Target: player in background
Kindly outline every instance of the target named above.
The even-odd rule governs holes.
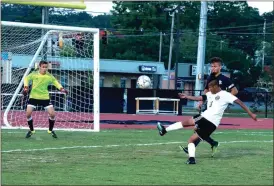
[[[29,82],[32,81],[32,87],[29,98],[26,111],[27,122],[30,130],[27,132],[26,137],[27,138],[31,137],[35,132],[33,125],[33,120],[31,116],[33,111],[36,107],[36,106],[40,106],[44,107],[47,111],[49,115],[49,128],[48,133],[52,135],[53,138],[57,138],[57,136],[53,129],[55,121],[55,112],[52,103],[50,102],[50,98],[48,90],[48,86],[52,84],[58,89],[62,92],[66,94],[68,93],[56,79],[55,77],[48,72],[48,62],[44,61],[40,61],[39,66],[39,70],[33,72],[24,78],[24,84],[23,93],[25,97],[28,94],[29,90]]]
[[[194,126],[195,133],[189,138],[188,143],[188,152],[189,158],[186,163],[189,164],[196,164],[195,157],[195,150],[196,148],[194,142],[198,139],[205,140],[209,138],[210,136],[216,129],[219,125],[225,110],[229,104],[237,103],[246,111],[253,120],[257,121],[256,115],[251,112],[245,104],[236,97],[226,91],[221,90],[218,80],[211,80],[208,85],[209,92],[204,95],[198,97],[192,96],[188,96],[184,94],[179,94],[180,98],[183,98],[196,101],[207,101],[207,110],[198,115],[195,116],[185,121],[175,123],[169,126],[169,131],[181,129],[190,126]],[[161,136],[166,135],[167,131],[165,127],[159,123],[157,123],[157,128]]]
[[[235,96],[237,95],[238,91],[234,84],[233,83],[229,78],[222,74],[221,75],[222,63],[222,59],[218,57],[214,57],[210,59],[211,69],[211,73],[209,77],[207,78],[207,82],[204,90],[204,94],[207,94],[205,93],[209,92],[208,84],[210,81],[215,79],[218,80],[219,85],[221,89],[229,92]],[[206,141],[211,145],[212,153],[211,157],[212,156],[213,157],[219,144],[219,143],[210,137],[209,138],[204,141]],[[196,148],[201,141],[202,140],[198,138],[194,143]],[[200,101],[198,105],[198,107],[201,111],[202,109],[203,101]],[[181,149],[184,150],[185,153],[188,153],[188,148],[186,147],[180,146]]]

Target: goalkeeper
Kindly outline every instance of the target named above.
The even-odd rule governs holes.
[[[51,83],[52,84],[63,93],[67,94],[67,92],[62,86],[56,79],[56,78],[47,71],[48,69],[48,62],[44,61],[40,61],[39,66],[39,70],[33,72],[24,78],[24,84],[23,95],[25,96],[28,94],[29,90],[29,82],[32,81],[32,87],[29,98],[26,111],[27,121],[30,129],[26,135],[26,139],[32,136],[35,132],[33,125],[32,113],[36,106],[40,106],[44,107],[47,111],[49,116],[49,128],[48,133],[52,135],[53,138],[57,138],[57,136],[53,129],[55,121],[55,112],[49,96],[48,87]]]

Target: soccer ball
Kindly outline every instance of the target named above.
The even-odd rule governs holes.
[[[149,88],[151,85],[151,80],[148,76],[144,75],[143,75],[139,77],[137,81],[137,84],[139,88],[144,89]]]

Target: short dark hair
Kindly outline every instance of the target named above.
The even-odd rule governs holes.
[[[223,62],[221,58],[219,57],[214,57],[210,59],[210,64],[215,63],[220,63],[218,64],[222,65],[222,61]]]
[[[43,60],[39,62],[39,66],[43,65],[44,64],[48,64],[48,62]]]
[[[208,86],[218,86],[219,88],[219,81],[216,79],[211,80],[208,84]]]

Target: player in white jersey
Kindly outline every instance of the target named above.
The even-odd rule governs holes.
[[[255,114],[251,112],[245,104],[232,94],[222,90],[221,89],[217,80],[213,80],[208,84],[209,92],[204,95],[196,97],[194,96],[189,96],[185,94],[179,94],[180,98],[190,99],[196,101],[207,101],[207,110],[201,113],[201,115],[197,115],[185,121],[175,123],[171,125],[166,128],[158,122],[157,127],[161,136],[162,136],[168,132],[174,130],[182,129],[182,128],[190,126],[194,126],[195,133],[189,138],[188,143],[188,152],[189,158],[186,163],[189,164],[196,164],[195,157],[195,152],[196,146],[195,148],[194,142],[198,139],[205,140],[209,138],[210,136],[216,129],[219,125],[225,110],[229,104],[237,103],[247,112],[252,119],[256,121],[257,119]]]

